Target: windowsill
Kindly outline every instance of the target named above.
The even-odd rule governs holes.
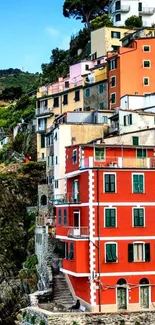
[[[117,264],[119,262],[117,261],[105,261],[106,264]]]
[[[132,194],[145,194],[145,192],[132,192]]]
[[[102,227],[105,229],[114,229],[118,227],[114,226],[116,227],[111,226],[105,227],[107,226]]]
[[[134,228],[142,228],[142,229],[146,226],[131,226]]]
[[[145,260],[139,261],[140,260],[135,260],[132,262],[139,263],[145,263],[146,261]]]
[[[104,192],[104,194],[117,194],[117,192]]]

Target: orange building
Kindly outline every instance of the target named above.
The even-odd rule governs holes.
[[[56,206],[56,235],[64,244],[64,257],[61,270],[66,276],[72,292],[87,308],[93,311],[114,312],[121,310],[133,311],[154,309],[155,297],[155,225],[154,221],[155,209],[154,195],[155,191],[154,147],[119,146],[98,144],[68,146],[66,150],[66,193],[63,193],[55,198]]]
[[[127,47],[120,47],[117,53],[109,53],[108,58],[108,78],[109,108],[113,109],[120,106],[120,98],[126,94],[135,95],[143,95],[147,93],[155,92],[155,38],[153,37],[144,37],[146,38],[132,39],[127,43]]]

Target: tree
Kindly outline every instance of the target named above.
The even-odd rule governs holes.
[[[23,92],[21,87],[8,87],[3,90],[1,96],[0,94],[0,99],[7,100],[15,100],[20,98],[22,94],[22,92]]]
[[[86,26],[89,27],[90,23],[90,21],[96,17],[96,16],[101,15],[104,13],[104,9],[105,5],[110,1],[106,0],[65,0],[63,7],[63,14],[64,16],[69,18],[72,17],[78,19],[79,19],[84,23],[86,23]]]
[[[110,15],[104,14],[102,16],[98,16],[94,19],[91,22],[90,27],[91,25],[91,30],[95,30],[102,27],[106,26],[109,27],[113,25],[111,20],[109,16]]]
[[[140,17],[134,15],[130,17],[125,21],[125,26],[129,28],[141,28],[142,26],[142,21]]]

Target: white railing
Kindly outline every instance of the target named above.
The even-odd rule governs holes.
[[[155,168],[155,157],[146,158],[122,157],[106,157],[106,159],[101,160],[97,160],[93,157],[89,157],[87,158],[81,159],[80,166],[81,169],[86,168],[100,167],[103,168],[143,168]]]
[[[39,107],[41,108],[36,108],[35,114],[37,115],[46,114],[51,112],[51,109],[47,107]]]
[[[68,227],[68,236],[75,237],[89,237],[89,231],[88,227]]]
[[[139,12],[142,14],[151,15],[155,13],[155,7],[144,7],[143,6],[142,11]]]
[[[65,194],[60,194],[54,195],[50,198],[50,202],[54,202],[56,205],[60,205],[64,203],[80,203],[80,200],[79,193],[74,193],[76,194],[70,193],[63,193]]]
[[[129,12],[130,10],[130,5],[121,5],[121,12]]]

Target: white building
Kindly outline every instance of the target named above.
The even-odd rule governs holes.
[[[112,0],[112,1],[109,7],[109,13],[113,21],[114,26],[124,26],[125,24],[126,19],[134,15],[139,16],[142,18],[143,26],[151,27],[154,24],[155,20],[155,1],[153,0]]]
[[[121,98],[120,108],[123,109],[135,110],[140,109],[149,112],[155,112],[155,93],[149,93],[151,94],[141,95],[126,95],[122,97]]]

